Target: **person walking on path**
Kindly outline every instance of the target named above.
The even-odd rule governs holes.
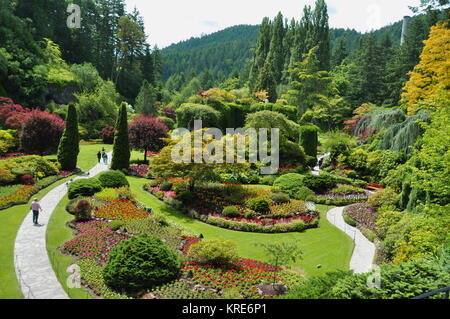
[[[106,152],[104,152],[103,155],[103,160],[105,165],[108,164],[108,156]]]
[[[100,163],[102,155],[100,151],[97,153],[98,163]]]
[[[34,225],[38,225],[38,222],[39,212],[42,211],[42,207],[40,206],[39,201],[37,198],[35,198],[30,207],[33,213],[33,223]]]

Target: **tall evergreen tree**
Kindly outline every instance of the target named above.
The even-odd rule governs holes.
[[[271,34],[271,23],[269,18],[265,16],[260,27],[256,46],[251,66],[249,78],[249,86],[251,91],[255,92],[255,86],[259,76],[260,72],[263,68],[270,50]]]
[[[273,71],[271,63],[267,61],[264,65],[264,66],[259,75],[255,86],[255,92],[263,91],[267,91],[268,93],[268,97],[269,101],[273,103],[276,102],[277,98],[277,84],[274,72]]]
[[[327,5],[324,0],[317,0],[315,5],[315,9],[312,17],[312,21],[313,25],[311,38],[312,38],[313,43],[309,44],[313,46],[318,46],[318,52],[319,66],[321,70],[329,71],[330,67],[330,57],[331,53],[330,44],[330,38],[329,19]]]
[[[283,15],[279,12],[272,25],[272,35],[271,39],[269,52],[267,57],[268,61],[272,66],[274,73],[276,82],[280,83],[282,75],[284,69],[285,55],[285,51],[284,44],[283,40],[286,32],[283,19]]]
[[[65,129],[61,138],[58,149],[57,156],[58,161],[61,165],[62,170],[72,171],[72,170],[76,169],[77,164],[77,160],[79,152],[79,136],[78,125],[77,112],[74,104],[70,103],[68,106],[68,110]]]
[[[341,37],[338,41],[335,49],[334,50],[331,63],[333,67],[335,67],[341,65],[345,58],[347,58],[349,53],[348,50],[347,46],[346,39]]]
[[[156,115],[157,111],[156,109],[157,93],[155,87],[146,80],[144,80],[139,93],[136,99],[135,107],[135,111],[140,114],[149,115]]]
[[[126,104],[122,102],[119,112],[117,122],[115,128],[114,144],[113,149],[113,154],[111,166],[112,170],[117,170],[128,169],[129,165],[130,157],[130,148],[128,132],[128,124]]]

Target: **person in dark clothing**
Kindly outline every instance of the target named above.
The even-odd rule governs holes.
[[[102,156],[101,152],[100,151],[97,153],[98,163],[100,163]]]

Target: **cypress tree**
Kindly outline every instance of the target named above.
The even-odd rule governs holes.
[[[317,158],[318,135],[318,127],[317,127],[313,125],[306,125],[300,127],[300,144],[303,148],[305,152],[306,155],[311,156]]]
[[[268,98],[270,102],[275,103],[277,99],[277,84],[273,70],[271,64],[268,62],[266,62],[258,77],[257,82],[255,88],[255,92],[262,91],[264,90],[268,92],[269,97]]]
[[[284,66],[285,59],[285,55],[283,39],[284,39],[286,30],[285,30],[283,18],[281,12],[279,12],[273,23],[272,32],[272,36],[270,46],[270,48],[267,59],[272,66],[277,83],[280,83]]]
[[[130,155],[130,147],[128,133],[128,128],[127,115],[126,104],[122,103],[119,111],[118,118],[115,129],[113,152],[111,167],[113,170],[117,170],[128,169],[129,165]]]
[[[62,170],[70,171],[76,169],[77,163],[77,159],[79,152],[79,136],[78,125],[77,112],[74,103],[69,103],[68,107],[68,111],[66,119],[66,126],[60,141],[58,149],[57,156],[58,161],[61,165]]]
[[[251,92],[256,92],[255,87],[258,80],[259,75],[265,63],[270,49],[271,37],[271,23],[269,18],[265,16],[259,29],[258,38],[250,71],[249,80],[249,84]]]
[[[312,18],[313,26],[311,38],[313,39],[313,41],[308,48],[308,50],[315,46],[318,46],[318,54],[319,64],[320,70],[324,70],[329,71],[330,67],[330,49],[329,18],[326,4],[324,0],[317,0],[315,5],[315,9]]]

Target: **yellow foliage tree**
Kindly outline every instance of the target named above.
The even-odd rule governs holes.
[[[431,28],[429,39],[424,42],[425,46],[421,55],[419,64],[415,67],[414,71],[410,73],[410,78],[403,89],[402,102],[407,103],[408,114],[413,115],[420,109],[427,106],[420,105],[421,102],[438,95],[441,90],[449,90],[450,86],[450,35],[449,22],[440,23]],[[427,108],[433,108],[432,106]]]

